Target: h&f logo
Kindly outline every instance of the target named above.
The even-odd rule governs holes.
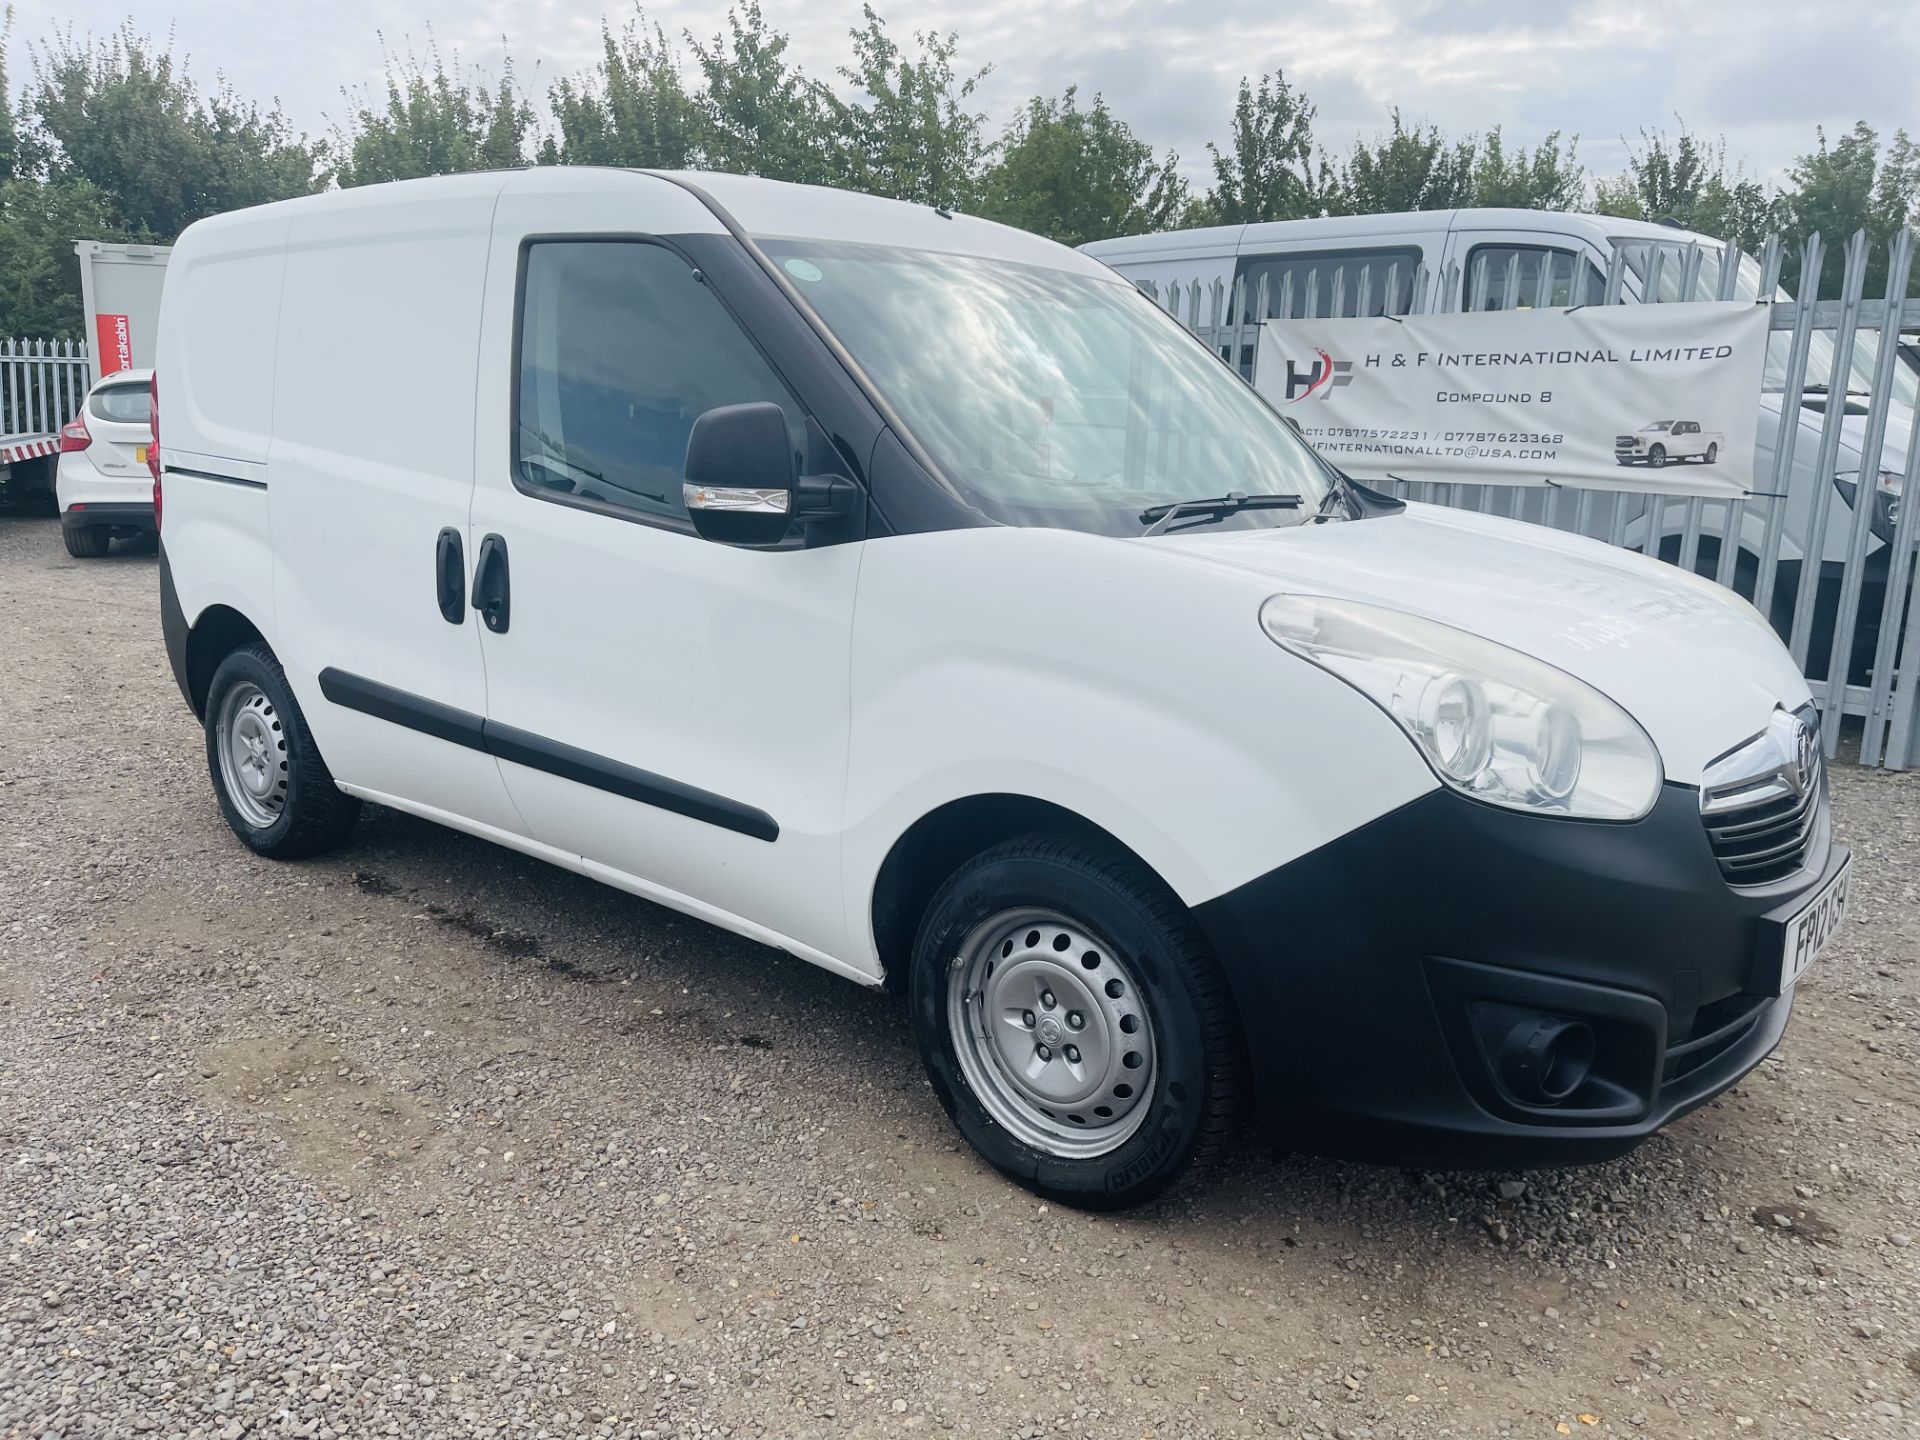
[[[1315,396],[1324,399],[1335,389],[1352,383],[1352,361],[1334,360],[1325,350],[1315,349],[1317,359],[1304,367],[1290,359],[1286,363],[1285,401],[1292,403]]]

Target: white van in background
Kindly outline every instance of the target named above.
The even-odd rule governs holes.
[[[1834,841],[1808,686],[1752,607],[1698,578],[1572,534],[1384,497],[1341,477],[1202,344],[1105,265],[1031,235],[919,205],[736,176],[556,167],[367,186],[215,217],[180,237],[166,283],[154,406],[163,635],[228,825],[256,853],[287,860],[344,843],[363,799],[399,808],[669,905],[866,984],[900,987],[935,1094],[982,1157],[1039,1193],[1098,1208],[1144,1201],[1224,1141],[1247,1108],[1290,1146],[1409,1158],[1552,1164],[1615,1155],[1737,1081],[1779,1042],[1797,982],[1845,907],[1849,853]],[[1629,611],[1641,618],[1616,644],[1577,644],[1582,630]],[[839,1074],[822,1112],[860,1100]]]
[[[1096,241],[1080,248],[1163,295],[1169,285],[1246,282],[1249,308],[1264,279],[1272,318],[1287,293],[1292,316],[1336,314],[1355,315],[1405,313],[1413,304],[1416,269],[1452,277],[1450,292],[1426,297],[1429,311],[1600,304],[1615,253],[1625,254],[1624,296],[1640,300],[1657,258],[1660,298],[1716,299],[1722,293],[1723,240],[1665,225],[1586,214],[1508,209],[1460,209],[1311,219],[1207,228]],[[1834,352],[1831,335],[1815,331],[1797,404],[1800,416],[1779,546],[1773,622],[1785,634],[1817,505],[1826,505],[1820,614],[1830,612],[1848,547],[1866,423],[1863,400],[1873,380],[1876,336],[1863,330],[1855,337],[1837,460],[1830,475],[1816,474]],[[1855,664],[1871,654],[1914,411],[1920,400],[1920,359],[1902,347],[1877,474],[1868,481],[1874,507]],[[1755,490],[1770,491],[1786,381],[1789,334],[1776,331],[1770,338],[1757,433]],[[1652,507],[1637,499],[1623,539],[1628,546],[1677,562],[1681,551],[1684,505]],[[1750,599],[1755,592],[1769,506],[1742,506],[1734,587]],[[1710,576],[1716,571],[1729,507],[1711,504],[1704,509],[1697,569]],[[1761,277],[1758,260],[1743,254],[1733,286],[1734,298],[1758,299]],[[1698,246],[1699,266],[1683,298],[1687,253]],[[1253,346],[1232,359],[1251,378]],[[1828,653],[1816,636],[1812,657],[1816,676]]]

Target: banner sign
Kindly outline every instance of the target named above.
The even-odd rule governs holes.
[[[1262,325],[1255,385],[1329,461],[1359,479],[1518,485],[1551,484],[1737,497],[1752,490],[1769,314],[1764,306],[1737,301],[1420,315],[1395,318],[1278,319]]]
[[[128,314],[103,314],[96,315],[96,334],[95,363],[96,375],[101,377],[122,370],[133,368],[130,323]]]

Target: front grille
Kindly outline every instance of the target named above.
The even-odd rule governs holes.
[[[1710,846],[1729,885],[1756,886],[1786,878],[1804,867],[1823,813],[1826,783],[1818,731],[1810,715],[1788,715],[1782,710],[1764,732],[1709,767],[1701,793],[1702,816]]]
[[[1616,450],[1630,450],[1636,447],[1637,441],[1636,437],[1632,435],[1621,435],[1616,437],[1615,446]]]

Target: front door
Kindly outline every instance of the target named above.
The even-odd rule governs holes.
[[[582,857],[590,873],[817,958],[849,954],[839,869],[849,704],[849,642],[861,543],[748,550],[707,542],[693,533],[681,496],[687,438],[695,418],[713,406],[769,400],[783,407],[802,467],[820,468],[823,437],[800,400],[691,258],[685,237],[645,231],[683,223],[691,197],[663,180],[634,176],[619,235],[555,234],[542,188],[568,182],[534,177],[504,199],[496,225],[481,390],[498,424],[484,442],[470,535],[477,554],[490,535],[505,552],[512,608],[504,626],[484,631],[489,743],[534,839]]]

